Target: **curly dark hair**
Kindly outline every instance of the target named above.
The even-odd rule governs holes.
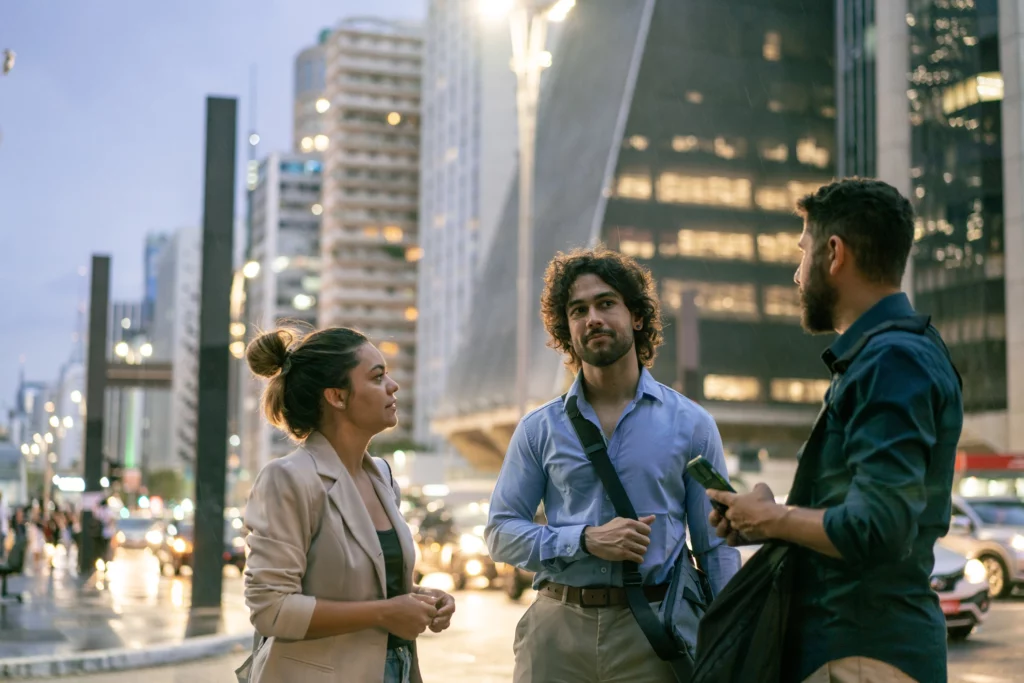
[[[797,212],[807,220],[808,228],[818,248],[824,248],[830,237],[839,236],[854,255],[858,269],[870,281],[892,286],[900,285],[914,241],[914,213],[910,202],[892,186],[880,180],[851,177],[831,183],[797,201]]]
[[[659,347],[663,340],[660,304],[651,272],[632,258],[600,245],[592,249],[576,249],[567,253],[559,252],[549,264],[544,277],[544,288],[541,299],[541,316],[549,336],[548,346],[566,355],[565,365],[577,372],[582,364],[573,346],[569,328],[567,307],[572,286],[581,275],[593,274],[615,289],[622,296],[629,311],[640,317],[643,323],[640,330],[634,330],[634,340],[640,365],[650,368],[653,364]]]

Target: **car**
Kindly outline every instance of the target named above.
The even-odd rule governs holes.
[[[170,571],[176,576],[181,574],[184,567],[193,567],[194,526],[192,521],[175,522],[167,526],[164,542],[156,553],[159,561],[162,573],[166,574]],[[246,560],[244,527],[241,518],[235,517],[224,521],[224,549],[222,554],[224,565],[233,565],[240,571],[244,570]]]
[[[434,573],[446,573],[451,575],[457,590],[463,589],[471,578],[483,576],[491,582],[498,578],[497,566],[491,558],[484,537],[484,531],[487,521],[488,502],[484,501],[472,502],[454,505],[439,502],[431,505],[415,526],[414,537],[418,546],[419,556],[415,574],[419,576]]]
[[[1007,597],[1017,586],[1024,586],[1024,500],[1014,497],[969,497],[953,496],[952,503],[953,514],[949,534],[939,541],[947,548],[972,559],[977,559],[986,567],[990,594],[993,599]]]
[[[930,579],[931,588],[937,593],[942,611],[946,618],[948,637],[953,640],[964,640],[983,622],[990,606],[988,579],[986,568],[978,559],[969,559],[936,543],[934,550],[935,562]]]
[[[156,549],[163,541],[163,534],[159,521],[146,517],[129,517],[116,519],[116,530],[113,546],[128,549]]]

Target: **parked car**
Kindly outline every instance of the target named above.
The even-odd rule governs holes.
[[[990,601],[988,586],[988,578],[985,566],[978,559],[969,559],[936,543],[935,550],[935,563],[931,576],[931,588],[937,592],[943,613],[946,618],[949,637],[954,640],[964,640],[982,623],[989,609]]]
[[[160,564],[161,572],[165,574],[170,570],[175,575],[180,575],[184,567],[193,567],[194,526],[192,521],[171,523],[167,527],[164,542],[156,553]],[[226,519],[224,525],[224,549],[222,554],[224,565],[233,565],[240,571],[244,570],[246,558],[244,529],[241,518]]]
[[[490,557],[483,534],[487,519],[488,504],[485,500],[452,506],[443,504],[432,506],[415,527],[415,539],[418,545],[419,555],[416,573],[421,576],[432,573],[447,573],[451,575],[457,590],[465,588],[469,579],[482,576],[493,582],[498,576],[496,565]]]
[[[939,541],[942,545],[971,559],[978,559],[986,568],[991,598],[1005,597],[1010,594],[1014,587],[1024,585],[1024,501],[1015,497],[977,497],[967,498],[954,495],[952,503],[953,515],[949,534]]]
[[[163,541],[163,534],[159,520],[146,517],[128,517],[117,519],[116,524],[117,530],[114,537],[114,546],[129,549],[157,549]]]

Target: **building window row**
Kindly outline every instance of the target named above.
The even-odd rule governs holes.
[[[676,311],[680,310],[686,297],[691,295],[701,317],[752,320],[760,320],[762,313],[767,318],[799,320],[802,310],[799,292],[795,285],[763,285],[763,312],[758,301],[758,286],[748,283],[689,281],[667,278],[662,280],[662,301],[669,310]]]
[[[746,158],[748,151],[748,143],[745,138],[737,137],[717,136],[713,138],[694,135],[677,135],[671,139],[671,149],[678,153],[701,153],[729,160]],[[823,169],[828,167],[831,161],[831,152],[828,146],[812,136],[806,136],[797,140],[794,148],[797,161],[801,164]],[[777,140],[765,139],[758,142],[758,154],[764,160],[780,162],[786,162],[790,155],[790,148],[787,143]],[[650,142],[646,136],[635,134],[625,139],[625,146],[643,152],[649,148]]]
[[[755,235],[751,233],[723,230],[698,230],[685,228],[675,232],[663,231],[659,233],[657,246],[651,230],[624,227],[612,228],[610,242],[612,247],[629,256],[648,259],[657,255],[666,258],[692,258],[712,260],[731,260],[752,262],[756,259],[764,263],[797,264],[801,261],[802,253],[798,246],[799,235],[793,232],[762,233]]]
[[[647,200],[654,198],[660,203],[714,206],[745,210],[752,210],[755,206],[763,211],[782,212],[792,212],[800,198],[817,190],[823,183],[792,180],[780,185],[761,185],[755,188],[750,178],[740,176],[690,175],[675,171],[662,171],[653,182],[648,171],[633,171],[627,170],[619,174],[616,182],[615,196],[626,199]]]
[[[755,402],[764,400],[762,382],[758,377],[709,374],[704,377],[703,392],[705,400],[737,402]],[[769,396],[772,401],[782,403],[813,404],[821,403],[830,384],[828,380],[816,379],[776,378],[769,381]]]

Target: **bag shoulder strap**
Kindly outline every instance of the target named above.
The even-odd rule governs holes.
[[[636,520],[638,516],[611,462],[600,430],[580,413],[576,396],[569,396],[565,403],[566,412],[588,459],[593,465],[619,517]],[[623,561],[623,582],[631,612],[659,658],[668,661],[677,660],[683,655],[649,603],[643,590],[643,578],[636,563]]]

